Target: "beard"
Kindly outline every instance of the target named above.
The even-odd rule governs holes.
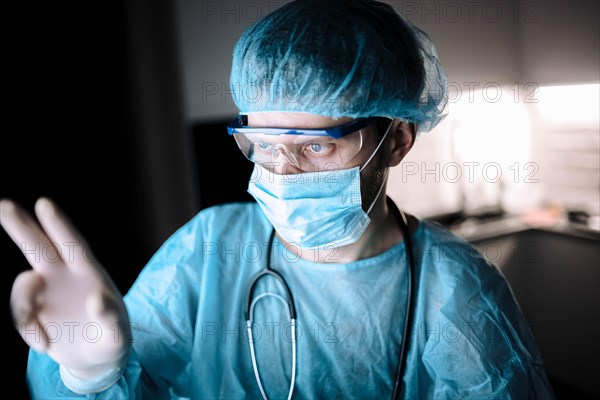
[[[370,163],[365,167],[361,173],[361,190],[362,208],[366,213],[372,205],[374,201],[380,197],[385,195],[385,190],[382,186],[386,184],[386,179],[389,169],[386,165],[388,160],[385,154],[385,142],[378,151],[378,153],[372,158]]]

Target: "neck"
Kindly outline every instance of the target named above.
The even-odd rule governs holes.
[[[377,200],[369,214],[371,222],[361,237],[357,242],[345,246],[329,248],[327,247],[313,250],[305,248],[300,249],[294,246],[290,246],[285,240],[278,235],[279,240],[287,247],[287,249],[299,257],[311,261],[325,263],[348,263],[367,258],[380,254],[394,246],[402,240],[402,234],[395,218],[392,212],[387,205],[385,193],[382,193]]]

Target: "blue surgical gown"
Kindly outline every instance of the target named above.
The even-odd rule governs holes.
[[[122,378],[110,388],[88,398],[174,398],[223,399],[261,398],[253,370],[244,317],[247,287],[253,276],[265,267],[271,225],[255,203],[236,203],[207,208],[173,234],[151,259],[125,297],[132,324],[133,348]],[[473,247],[436,224],[422,220],[411,236],[415,249],[414,290],[416,294],[403,388],[404,399],[554,398],[536,344],[514,296],[500,272],[477,253]],[[287,280],[297,311],[297,367],[294,398],[390,398],[403,335],[407,294],[407,260],[404,241],[379,255],[347,264],[314,262],[294,255],[275,238],[270,264]],[[284,303],[272,295],[255,302],[253,329],[258,369],[268,398],[286,398],[291,376],[292,361],[291,328]],[[56,362],[31,350],[27,374],[31,392],[36,399],[78,397],[62,384]],[[285,294],[279,283],[273,278],[260,279],[253,297],[266,293]]]

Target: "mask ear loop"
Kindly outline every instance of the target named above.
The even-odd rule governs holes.
[[[359,172],[361,172],[369,163],[383,144],[393,124],[394,120],[395,119],[391,119],[391,121],[387,128],[385,133],[374,151],[364,165],[360,168]],[[366,213],[368,215],[374,206],[384,187],[388,176],[389,168],[385,168],[385,175],[381,185],[374,200],[373,200]]]
[[[385,133],[376,148],[371,155],[364,165],[361,167],[359,171],[362,172],[362,171],[369,163],[375,155],[384,142],[393,124],[394,120],[392,118],[391,121]]]

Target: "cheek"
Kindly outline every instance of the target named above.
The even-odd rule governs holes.
[[[384,162],[383,157],[376,155],[361,173],[361,194],[363,207],[368,207],[375,198],[383,182],[385,167],[381,166]]]
[[[384,149],[383,146],[379,148],[375,154],[373,155],[378,144],[370,141],[364,142],[360,151],[354,158],[352,161],[353,166],[358,166],[362,168],[364,167],[365,172],[372,169],[372,165],[376,165],[376,159],[379,158]],[[368,163],[365,168],[365,166],[368,161]]]

